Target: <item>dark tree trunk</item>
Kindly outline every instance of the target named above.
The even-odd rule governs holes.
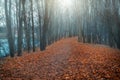
[[[32,37],[33,43],[32,41],[33,45],[33,52],[35,52],[35,37],[34,32],[35,34],[34,29],[34,23],[33,10],[33,0],[31,0],[31,11],[32,23]]]
[[[10,56],[13,57],[14,57],[14,40],[12,34],[11,20],[11,0],[9,0],[9,10],[8,12],[8,7],[7,3],[8,5],[8,0],[5,0],[5,9],[6,21],[7,31],[8,41],[10,52]]]
[[[42,32],[40,33],[42,33],[40,47],[41,51],[45,50],[46,48],[46,39],[48,26],[49,21],[48,14],[48,4],[49,0],[45,0],[45,9],[44,22],[42,29]]]
[[[21,4],[23,3],[24,6],[24,0],[20,1],[22,0],[19,0],[19,22],[18,35],[18,56],[22,56],[22,42],[23,32],[22,28],[23,30],[22,20],[23,22],[23,9],[21,12]]]

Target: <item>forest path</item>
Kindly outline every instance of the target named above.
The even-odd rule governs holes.
[[[68,61],[72,52],[71,49],[72,51],[72,45],[69,43],[72,41],[67,41],[62,43],[61,41],[62,44],[59,43],[59,42],[56,44],[60,46],[51,46],[55,48],[51,49],[52,51],[52,55],[51,53],[50,51],[50,53],[51,55],[49,55],[46,56],[42,59],[41,59],[40,63],[41,65],[41,61],[44,62],[44,63],[41,68],[41,71],[38,73],[41,73],[41,76],[40,74],[38,79],[40,79],[47,80],[45,79],[49,80],[49,79],[53,80],[57,79],[60,80],[61,78],[61,76],[63,76],[65,71],[66,71],[69,66],[68,64],[69,62]],[[36,78],[38,77],[35,77],[35,80],[38,80]]]
[[[42,52],[39,51],[35,53],[31,54],[26,54],[21,57],[11,58],[6,59],[5,63],[0,68],[0,79],[5,80],[120,80],[120,50],[110,48],[106,46],[100,45],[77,43],[77,38],[69,38],[67,39],[63,39],[49,46],[48,46],[46,50]]]

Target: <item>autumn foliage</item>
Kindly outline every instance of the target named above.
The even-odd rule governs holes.
[[[3,62],[0,66],[0,80],[120,80],[120,50],[110,48],[106,46],[102,45],[100,45],[80,43],[77,42],[77,38],[70,38],[66,39],[63,39],[55,43],[50,46],[48,46],[46,50],[42,52],[40,51],[34,52],[36,53],[25,54],[21,57],[9,58],[1,61]]]

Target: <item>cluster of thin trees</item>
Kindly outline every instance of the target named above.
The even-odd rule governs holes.
[[[98,0],[100,1],[92,0],[78,0],[77,5],[78,5],[77,8],[81,2],[83,7],[79,9],[83,12],[78,11],[79,17],[80,15],[80,20],[79,22],[81,23],[79,29],[79,41],[91,43],[96,43],[110,45],[108,46],[119,48],[120,50],[120,1],[118,0]],[[81,13],[79,14],[79,13],[80,12]]]
[[[83,42],[92,43],[96,43],[109,45],[112,47],[116,47],[120,49],[120,1],[118,0],[98,0],[100,1],[94,0],[74,0],[74,1],[73,5],[69,8],[65,9],[64,12],[60,10],[58,5],[57,0],[4,0],[4,5],[6,20],[7,34],[10,52],[10,56],[14,58],[16,51],[18,56],[22,56],[23,46],[23,38],[25,39],[26,47],[25,45],[25,50],[29,52],[32,50],[34,52],[36,51],[36,47],[35,42],[37,39],[39,42],[39,46],[41,51],[45,50],[47,46],[53,43],[62,38],[69,37],[78,36],[78,41]],[[15,33],[13,33],[17,31],[17,50],[15,50],[16,47],[14,46],[15,38]],[[15,27],[15,31],[13,31],[13,24]],[[32,45],[31,43],[32,40]]]
[[[11,7],[13,3],[14,2],[16,6],[15,7],[15,12],[16,10],[15,14],[17,15],[14,15],[16,19],[15,20],[17,21],[15,21],[17,29],[17,55],[20,56],[22,55],[23,45],[22,47],[23,43],[23,35],[25,35],[26,45],[26,49],[29,53],[31,49],[30,43],[32,38],[32,48],[34,53],[35,51],[35,22],[34,13],[35,15],[34,10],[34,6],[35,2],[37,5],[38,15],[39,29],[38,27],[39,31],[40,39],[41,44],[40,42],[40,48],[41,50],[45,50],[46,44],[46,32],[48,25],[49,21],[48,12],[49,14],[48,9],[48,3],[50,3],[50,0],[46,0],[42,1],[38,0],[34,1],[35,0],[15,0],[15,2],[11,0],[5,0],[5,8],[6,22],[7,30],[8,40],[10,52],[10,56],[13,57],[15,56],[15,53],[14,38],[12,30],[12,24],[11,24],[13,20],[14,19],[10,19],[12,18],[11,12],[12,14],[12,7]],[[44,8],[42,8],[44,12],[43,19],[43,25],[42,22],[42,18],[40,17],[42,17],[40,13],[40,7],[43,7],[44,5]]]

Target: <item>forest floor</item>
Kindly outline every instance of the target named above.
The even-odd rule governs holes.
[[[79,43],[77,42],[77,38],[70,38],[66,39],[63,39],[55,43],[50,46],[48,46],[46,50],[42,52],[38,51],[34,53],[30,54],[25,54],[21,57],[9,58],[5,59],[3,64],[0,65],[0,80],[120,80],[120,50],[110,48],[106,46],[102,45],[87,44]]]

